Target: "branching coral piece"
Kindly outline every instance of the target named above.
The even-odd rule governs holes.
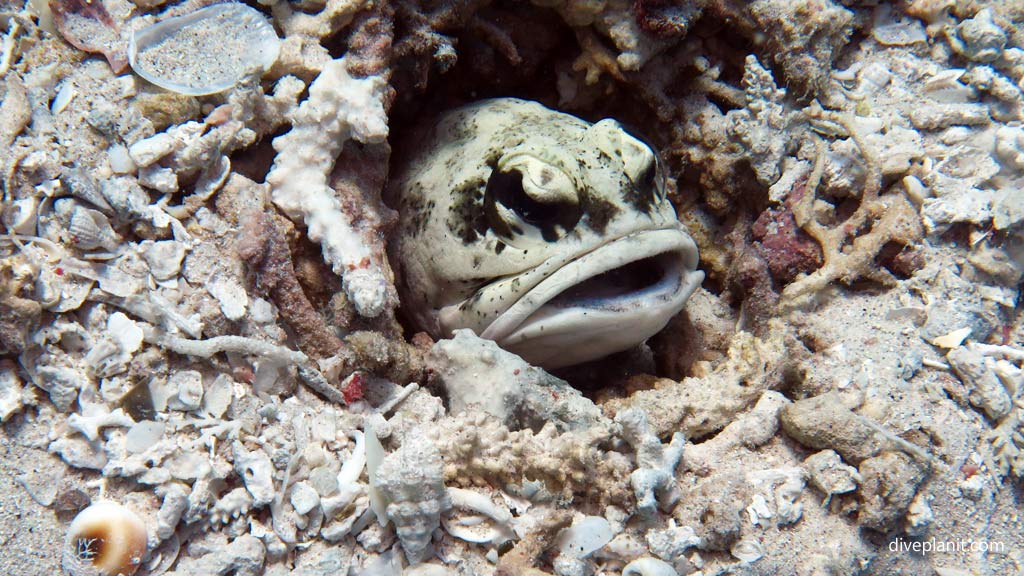
[[[784,308],[793,308],[837,280],[851,282],[860,278],[868,278],[886,285],[892,285],[896,280],[884,269],[876,266],[874,260],[885,245],[891,242],[909,245],[921,238],[922,231],[917,212],[904,195],[896,193],[881,195],[882,173],[876,153],[859,133],[850,118],[842,114],[818,109],[809,112],[811,120],[824,120],[837,124],[846,130],[857,145],[865,164],[866,179],[858,209],[846,220],[835,228],[829,228],[818,221],[813,211],[816,190],[821,178],[824,166],[824,147],[819,147],[818,158],[802,197],[793,199],[792,210],[798,225],[822,246],[824,265],[815,272],[788,285],[783,292],[780,304]],[[868,232],[862,233],[865,227],[871,227]]]
[[[296,366],[300,377],[306,385],[329,400],[338,404],[346,404],[342,393],[330,385],[305,354],[274,344],[240,336],[221,336],[203,340],[192,340],[166,334],[147,326],[144,329],[146,342],[157,345],[180,354],[208,358],[222,352],[232,352],[266,357],[284,364]]]
[[[268,292],[271,299],[277,304],[283,319],[293,330],[298,337],[301,348],[315,358],[333,356],[343,347],[342,343],[313,307],[296,278],[290,252],[282,231],[272,216],[265,213],[257,213],[242,228],[248,234],[240,240],[238,247],[239,254],[246,263],[256,271],[259,286]]]
[[[789,125],[793,113],[787,113],[783,100],[786,91],[778,88],[770,71],[763,67],[754,55],[748,55],[746,59],[743,80],[745,107],[739,110],[730,112],[726,115],[729,137],[742,145],[749,155],[751,164],[761,185],[769,186],[779,178],[779,166],[790,140],[781,136]]]
[[[293,10],[289,2],[278,2],[273,4],[272,9],[275,18],[280,24],[284,31],[286,36],[303,35],[323,39],[332,35],[351,22],[354,16],[365,4],[364,0],[328,0],[322,10],[315,14],[307,14],[303,12]]]
[[[573,63],[573,70],[586,72],[585,82],[590,85],[597,83],[603,71],[617,80],[624,81],[625,79],[613,52],[604,46],[593,31],[587,28],[581,28],[576,31],[577,39],[583,51]]]
[[[326,182],[346,141],[352,139],[367,144],[382,143],[389,133],[384,105],[386,82],[380,75],[357,80],[349,75],[346,62],[343,58],[329,62],[310,86],[309,97],[293,114],[291,131],[275,139],[273,143],[278,154],[266,181],[271,184],[273,202],[291,216],[305,220],[310,238],[321,243],[325,259],[342,278],[345,291],[359,313],[367,317],[377,317],[389,304],[389,284],[382,236],[372,224],[364,222],[358,206],[343,201]]]
[[[747,332],[737,332],[732,338],[727,359],[712,368],[705,362],[697,362],[692,369],[693,376],[678,382],[666,379],[655,381],[653,389],[637,391],[627,398],[609,400],[602,406],[609,415],[634,407],[643,409],[656,436],[666,437],[677,431],[683,431],[689,438],[706,436],[723,428],[735,419],[735,415],[744,411],[758,400],[765,390],[779,386],[784,375],[805,351],[790,330],[776,318],[767,324],[764,337],[758,338]]]
[[[394,31],[393,15],[394,11],[390,3],[381,3],[361,12],[354,19],[352,24],[353,32],[348,41],[348,50],[346,60],[349,73],[359,78],[375,75],[390,75],[390,60],[393,49]]]
[[[1018,478],[1024,478],[1024,399],[1018,399],[1009,415],[1004,418],[997,427],[989,432],[984,439],[984,443],[995,465],[995,469],[1004,477],[1011,474]]]
[[[679,496],[675,480],[675,471],[683,452],[685,441],[684,433],[676,432],[667,446],[662,444],[652,430],[643,411],[636,408],[631,408],[618,413],[615,420],[622,427],[622,435],[636,451],[638,469],[631,473],[630,478],[637,501],[637,510],[645,516],[653,516],[660,502],[663,509],[670,509],[676,502]]]

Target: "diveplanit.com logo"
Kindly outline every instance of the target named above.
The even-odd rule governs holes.
[[[996,553],[1005,553],[1005,542],[966,539],[946,540],[938,540],[934,538],[923,540],[908,540],[901,538],[897,538],[889,542],[888,547],[891,552],[911,552],[921,554],[971,551],[969,552]]]

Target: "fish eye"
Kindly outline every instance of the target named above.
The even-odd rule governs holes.
[[[494,199],[514,212],[526,223],[538,226],[557,219],[558,214],[558,205],[541,203],[530,197],[525,191],[522,184],[522,174],[517,171],[506,173],[495,171],[491,177],[488,188],[493,191]]]
[[[580,216],[578,204],[555,199],[545,202],[531,196],[523,186],[523,173],[515,169],[503,171],[494,168],[488,180],[485,195],[485,208],[492,227],[499,234],[508,237],[515,235],[523,235],[528,227],[538,229],[545,241],[554,241],[563,233],[574,227]]]
[[[648,198],[652,198],[655,202],[659,202],[665,199],[666,193],[665,177],[659,160],[656,157],[651,163],[644,167],[644,168],[637,177],[634,184],[639,192]]]
[[[655,186],[656,172],[656,162],[652,162],[644,168],[637,180],[637,185],[643,190],[653,190]]]

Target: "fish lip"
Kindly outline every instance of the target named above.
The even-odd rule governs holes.
[[[531,289],[497,318],[481,333],[481,337],[493,340],[503,345],[516,344],[516,334],[522,335],[524,327],[528,326],[531,317],[560,295],[587,280],[599,275],[647,258],[674,253],[679,255],[679,281],[672,292],[669,308],[677,312],[702,279],[704,274],[696,272],[698,257],[696,245],[680,226],[631,233],[578,256],[558,269]],[[666,315],[665,322],[672,316]]]

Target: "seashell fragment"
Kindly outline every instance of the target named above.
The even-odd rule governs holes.
[[[585,558],[611,541],[615,534],[610,524],[605,518],[597,516],[582,516],[575,519],[572,525],[560,532],[556,538],[555,545],[561,554],[567,554],[579,558]]]
[[[243,4],[230,2],[206,7],[186,15],[167,19],[151,26],[133,32],[129,46],[129,62],[134,71],[149,82],[171,91],[187,95],[204,95],[222,92],[231,88],[245,75],[255,69],[266,70],[276,61],[280,48],[280,41],[272,26],[260,12]]]
[[[141,454],[154,445],[162,438],[165,427],[163,423],[145,420],[135,424],[129,430],[126,435],[125,449],[130,454]]]
[[[77,205],[72,212],[68,226],[71,241],[78,248],[84,250],[90,250],[98,248],[103,248],[109,251],[116,250],[120,242],[120,238],[113,230],[106,216],[98,211],[85,208]]]
[[[730,554],[734,557],[746,563],[752,563],[763,557],[765,550],[759,541],[751,539],[746,539],[736,542],[730,549]]]
[[[145,241],[141,244],[140,249],[143,258],[149,266],[150,272],[157,281],[165,281],[177,277],[180,271],[185,252],[184,246],[178,242],[173,240],[155,241]]]
[[[891,7],[883,5],[877,8],[874,16],[875,24],[872,30],[872,35],[877,42],[884,46],[905,46],[927,42],[927,36],[924,25],[919,20],[894,15]]]
[[[644,557],[635,560],[626,565],[622,572],[623,576],[678,576],[676,570],[669,564],[659,559],[651,557]]]
[[[478,514],[462,515],[450,514],[442,518],[442,524],[447,532],[455,537],[468,542],[499,544],[515,538],[515,534],[511,526],[512,516],[511,511],[503,505],[497,505],[488,497],[476,491],[449,487],[448,491],[453,507]]]
[[[86,0],[48,0],[47,4],[57,30],[68,43],[83,51],[103,54],[116,75],[125,69],[124,51],[119,41],[119,32],[117,24],[102,2],[93,2]]]
[[[174,151],[177,144],[174,137],[166,133],[161,133],[134,143],[128,149],[128,154],[131,160],[139,167],[146,167],[154,163]]]
[[[32,197],[11,201],[3,210],[2,218],[3,224],[7,231],[19,234],[34,235],[36,230],[36,221],[38,209],[38,202],[36,198]]]
[[[102,194],[99,183],[91,175],[81,168],[65,168],[60,178],[61,183],[71,196],[86,201],[105,214],[112,214],[112,208]]]
[[[431,441],[423,435],[410,434],[400,448],[384,457],[376,471],[373,483],[385,500],[387,519],[395,523],[395,529],[410,565],[421,562],[432,556],[431,544],[433,531],[440,526],[440,516],[451,507],[451,501],[443,481],[443,467],[440,453]],[[373,437],[367,432],[367,438]]]
[[[63,551],[62,564],[64,570],[72,576],[130,576],[136,572],[147,549],[147,531],[139,516],[127,508],[115,502],[103,501],[91,505],[78,514],[69,527]]]

